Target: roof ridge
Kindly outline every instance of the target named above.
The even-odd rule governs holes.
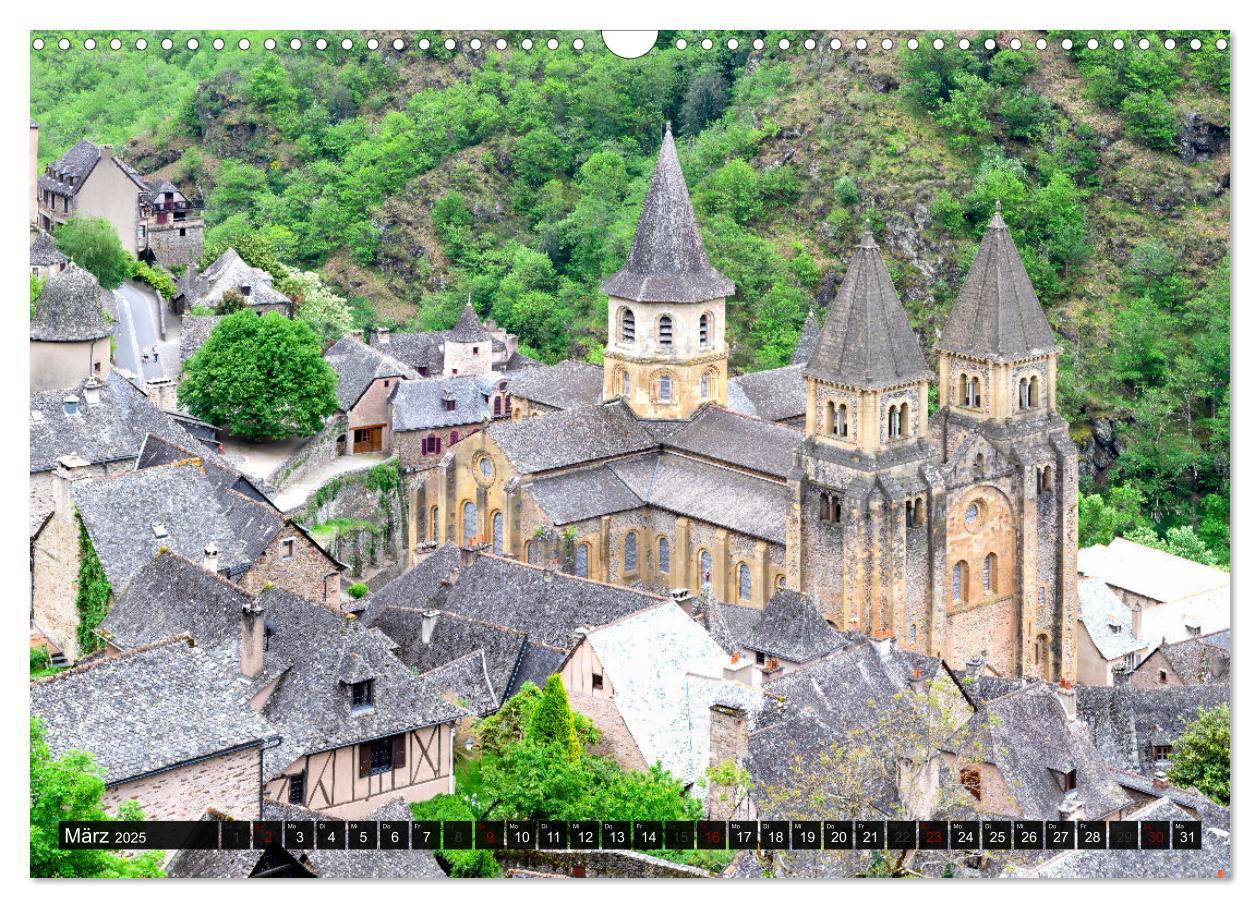
[[[563,577],[568,580],[592,584],[624,592],[628,592],[646,597],[669,601],[673,601],[666,597],[649,591],[635,589],[618,584],[587,577],[582,577],[550,568],[545,565],[536,565],[526,562],[519,561],[513,558],[488,552],[481,552],[478,557],[484,559],[491,559],[495,561],[518,566],[541,572],[553,571],[555,575]]]
[[[100,658],[84,662],[66,670],[52,675],[30,681],[30,687],[46,685],[62,679],[83,674],[101,666],[127,660],[150,651],[184,642],[191,648],[195,648],[196,644],[189,632],[181,632],[177,634],[114,654],[106,654]]]
[[[199,570],[203,573],[217,582],[246,597],[252,601],[255,596],[228,578],[206,569],[201,565],[187,557],[169,548],[162,548],[157,551],[153,560],[154,563],[163,556],[176,559]],[[124,593],[136,582],[140,572],[138,571],[130,580]]]

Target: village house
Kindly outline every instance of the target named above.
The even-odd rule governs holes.
[[[1130,683],[1136,687],[1176,686],[1218,683],[1228,683],[1230,679],[1230,630],[1224,630],[1213,634],[1173,643],[1164,643],[1154,649],[1132,672]]]
[[[273,745],[276,732],[241,699],[234,683],[207,654],[187,636],[175,636],[102,658],[31,683],[31,714],[43,722],[45,739],[54,760],[73,750],[87,751],[101,768],[106,787],[102,803],[112,813],[126,800],[137,800],[147,820],[197,820],[212,808],[239,819],[259,819],[262,800],[260,785],[264,749]]]
[[[1088,727],[1090,736],[1109,766],[1149,776],[1160,768],[1167,769],[1175,749],[1175,743],[1202,709],[1209,709],[1229,703],[1230,687],[1228,683],[1218,683],[1178,686],[1136,687],[1130,684],[1128,673],[1121,673],[1111,687],[1076,687],[1077,715]]]
[[[549,366],[540,365],[516,370],[507,377],[507,390],[510,396],[509,408],[504,411],[516,419],[594,405],[601,402],[603,390],[603,372],[601,366],[570,360],[566,360]]]
[[[368,346],[352,335],[340,339],[325,352],[324,357],[337,377],[338,412],[329,418],[341,429],[335,440],[337,456],[391,451],[393,443],[390,413],[390,399],[401,381],[418,377],[414,370],[388,355]]]
[[[277,312],[291,318],[293,314],[293,302],[273,286],[273,278],[268,271],[247,264],[234,249],[228,248],[202,273],[194,265],[190,265],[176,283],[176,294],[171,300],[172,310],[179,315],[189,314],[193,309],[215,309],[222,304],[225,296],[231,293],[238,296],[245,307],[261,315],[270,312]]]
[[[49,278],[36,301],[34,314],[30,321],[30,389],[35,392],[72,386],[87,378],[106,379],[111,369],[110,339],[115,330],[106,315],[106,308],[111,305],[112,297],[89,271],[72,265]]]
[[[396,382],[388,401],[393,452],[406,470],[427,469],[437,464],[445,450],[485,427],[492,418],[501,418],[505,394],[499,374],[493,372],[482,375],[426,378]]]
[[[138,258],[146,258],[168,267],[195,262],[200,258],[204,232],[204,200],[187,196],[167,179],[145,180],[129,165],[114,155],[112,146],[95,144],[83,138],[59,159],[48,165],[37,183],[36,196],[38,204],[37,223],[41,230],[52,232],[71,218],[101,217],[112,223],[124,248]]]
[[[39,230],[37,237],[30,247],[30,263],[31,275],[45,281],[54,275],[64,271],[69,262],[68,258],[58,250],[50,234]]]
[[[710,584],[702,588],[700,599],[702,617],[710,633],[726,651],[752,660],[766,682],[864,638],[854,631],[839,632],[827,622],[815,604],[799,592],[788,589],[778,589],[762,609],[715,602]]]
[[[1230,628],[1230,574],[1226,571],[1118,537],[1106,545],[1094,545],[1080,550],[1078,564],[1081,576],[1100,578],[1131,609],[1133,634],[1150,649],[1164,642],[1176,642]]]
[[[411,367],[419,376],[426,377],[484,374],[490,372],[505,372],[539,364],[518,351],[517,337],[501,329],[492,321],[482,323],[470,303],[465,306],[453,328],[438,331],[403,333],[380,327],[368,335],[370,345]]]
[[[1134,636],[1131,611],[1102,580],[1095,578],[1082,578],[1078,584],[1077,669],[1077,683],[1085,685],[1104,686],[1112,684],[1116,669],[1133,671],[1146,652],[1147,645]]]

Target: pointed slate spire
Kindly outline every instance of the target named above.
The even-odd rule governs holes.
[[[944,351],[991,361],[1000,362],[1060,352],[1001,213],[999,202],[941,335],[939,348]]]
[[[874,389],[932,377],[892,283],[888,271],[870,230],[864,234],[828,313],[817,346],[804,371],[806,376],[863,389]]]
[[[817,346],[821,331],[817,318],[815,308],[811,305],[805,321],[798,337],[798,341],[791,360],[791,364],[795,365],[807,363]]]
[[[491,336],[482,324],[470,302],[468,302],[448,337],[453,340],[462,343],[471,343],[491,340]]]
[[[668,125],[637,226],[630,253],[625,267],[602,283],[601,290],[608,295],[639,302],[670,302],[695,303],[733,295],[734,284],[711,265],[701,240],[684,177],[679,163],[672,133]]]

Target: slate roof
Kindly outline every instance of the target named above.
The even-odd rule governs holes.
[[[1196,562],[1119,537],[1108,544],[1091,546],[1080,550],[1078,557],[1078,570],[1083,575],[1102,579],[1109,584],[1161,602],[1167,602],[1230,586],[1230,575],[1226,571]],[[1221,628],[1204,628],[1215,632]]]
[[[430,375],[441,375],[444,367],[443,344],[448,332],[444,331],[397,333],[391,332],[387,343],[380,336],[374,334],[371,340],[372,347],[419,371],[423,369]]]
[[[44,267],[54,266],[70,261],[67,257],[58,250],[52,237],[49,233],[41,231],[39,235],[30,247],[30,265]]]
[[[113,784],[238,747],[257,744],[275,734],[241,697],[207,654],[182,636],[114,656],[97,659],[30,685],[31,713],[44,721],[46,739],[54,759],[72,748],[90,752],[101,767],[107,784]]]
[[[466,655],[450,661],[423,675],[424,680],[444,693],[469,715],[475,717],[485,716],[497,710],[501,702],[491,684],[483,651],[475,650]]]
[[[735,289],[733,283],[711,265],[701,239],[671,132],[667,127],[640,216],[626,265],[600,285],[606,295],[633,301],[695,303],[731,296]]]
[[[1164,643],[1158,649],[1168,660],[1184,684],[1200,684],[1212,682],[1228,682],[1230,674],[1230,654],[1228,648],[1213,644],[1201,637],[1173,643]],[[1219,638],[1220,634],[1212,636]]]
[[[1007,362],[1027,357],[1058,353],[1059,348],[1002,216],[999,202],[943,329],[938,346],[941,350],[990,361]]]
[[[603,367],[572,360],[566,360],[553,365],[525,368],[510,374],[508,388],[509,392],[513,397],[525,399],[537,404],[562,410],[598,404],[602,401],[603,385]]]
[[[1144,645],[1133,633],[1131,611],[1102,580],[1091,578],[1081,578],[1078,583],[1078,618],[1086,629],[1092,642],[1104,660],[1111,661],[1132,652],[1142,649]]]
[[[872,234],[868,230],[863,236],[827,315],[816,347],[805,368],[806,375],[838,384],[864,389],[875,389],[932,377]]]
[[[30,321],[30,340],[46,342],[80,342],[100,339],[113,335],[113,328],[104,317],[104,304],[110,297],[109,291],[104,290],[91,272],[71,263],[65,270],[50,276],[36,302],[35,314]]]
[[[491,410],[486,400],[481,376],[450,376],[400,381],[390,397],[393,432],[417,431],[456,425],[478,424],[491,417]],[[446,404],[448,397],[455,401],[455,410],[448,410]],[[498,379],[493,372],[492,379]]]
[[[337,395],[339,407],[344,411],[352,409],[373,382],[381,378],[418,379],[419,375],[414,370],[388,355],[368,346],[355,337],[345,336],[340,339],[325,352],[324,357],[337,376]]]
[[[755,688],[722,679],[729,658],[698,623],[669,600],[589,631],[586,636],[613,688],[613,701],[648,766],[659,760],[664,767],[687,783],[696,782],[708,765],[710,708],[716,704],[743,708],[752,715],[762,707],[762,694]]]
[[[1038,682],[982,704],[956,736],[953,748],[966,762],[981,760],[995,765],[1005,781],[1018,815],[1028,818],[1055,818],[1066,796],[1054,773],[1076,771],[1076,794],[1084,808],[1085,820],[1104,817],[1132,802],[1113,780],[1104,755],[1094,744],[1084,722],[1069,721],[1052,686]],[[1083,688],[1076,688],[1078,700]]]
[[[1144,773],[1153,771],[1155,760],[1152,748],[1156,745],[1170,745],[1184,732],[1186,725],[1195,719],[1200,708],[1209,709],[1230,702],[1230,686],[1226,683],[1140,688],[1127,684],[1108,687],[1076,687],[1077,718],[1086,723],[1099,750],[1111,766]]]
[[[116,647],[127,649],[185,633],[201,646],[216,645],[228,637],[240,633],[242,609],[250,604],[251,598],[245,590],[187,558],[170,552],[157,555],[135,575],[118,597],[99,629]]]
[[[798,428],[767,422],[712,405],[702,408],[691,420],[684,422],[666,436],[664,442],[667,447],[785,479],[794,466],[794,451],[803,439],[803,433]]]
[[[204,306],[212,308],[220,303],[225,293],[231,290],[239,292],[241,287],[250,287],[250,294],[242,297],[247,306],[254,307],[278,303],[291,304],[289,298],[274,288],[272,275],[263,269],[254,267],[245,262],[233,248],[229,248],[204,271],[198,274],[192,265],[187,269],[179,285],[190,306]]]
[[[772,422],[776,422],[805,416],[805,397],[804,364],[795,364],[784,367],[743,374],[728,380],[728,409]]]
[[[826,621],[813,601],[797,591],[784,588],[776,591],[761,611],[760,617],[741,641],[745,647],[797,663],[805,662],[827,654],[845,645],[849,641]]]
[[[596,406],[557,412],[527,419],[496,422],[486,432],[521,473],[532,473],[647,450],[656,446],[656,440],[621,401]]]
[[[39,188],[48,189],[60,194],[72,196],[76,195],[87,177],[99,162],[101,154],[99,146],[84,138],[71,147],[61,158],[46,167],[38,182]]]
[[[224,316],[212,315],[201,316],[197,315],[185,315],[182,320],[179,348],[181,364],[198,351]]]
[[[527,484],[523,488],[556,524],[568,524],[595,517],[633,509],[644,505],[644,500],[627,486],[614,469],[602,466],[542,477]]]
[[[816,348],[821,334],[821,330],[814,307],[811,306],[798,337],[791,361],[791,365],[803,365],[808,362]]]
[[[456,323],[449,332],[448,339],[461,343],[473,343],[491,341],[491,336],[482,323],[470,303],[466,303]]]

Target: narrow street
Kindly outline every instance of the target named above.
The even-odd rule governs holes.
[[[178,370],[177,353],[174,362],[170,360],[172,345],[177,351],[177,343],[161,342],[159,328],[158,298],[151,290],[141,288],[129,282],[125,282],[113,291],[118,310],[118,328],[116,332],[115,363],[147,381],[173,377]],[[161,354],[155,359],[151,352],[156,344]]]

